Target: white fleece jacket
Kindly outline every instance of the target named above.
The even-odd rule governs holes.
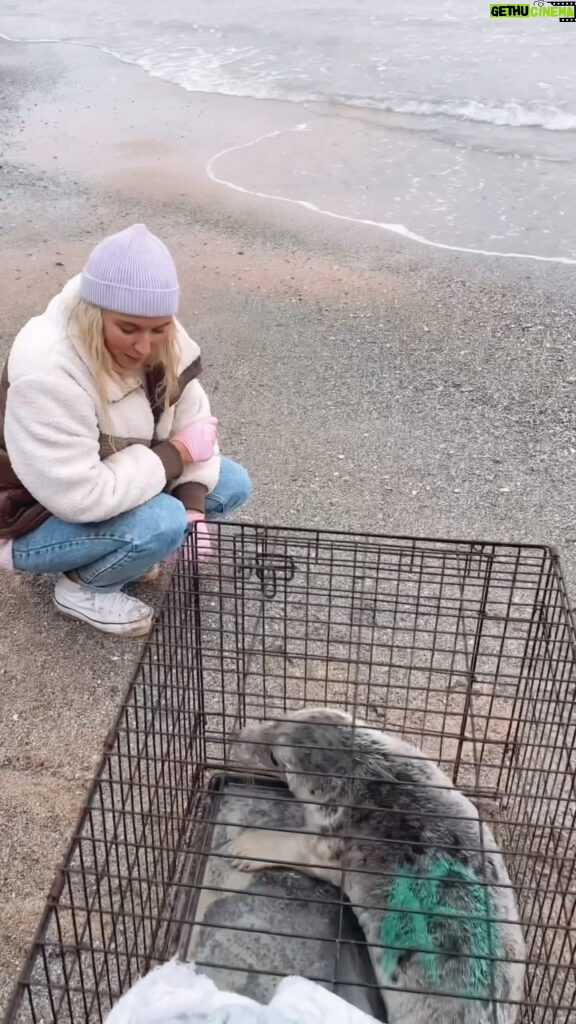
[[[170,439],[184,424],[211,414],[208,397],[196,378],[185,385],[176,403],[163,413],[156,425],[142,379],[135,378],[121,386],[110,379],[107,407],[100,405],[93,375],[85,355],[68,334],[69,312],[79,296],[80,275],[76,277],[50,302],[45,312],[29,321],[16,338],[8,358],[8,389],[4,430],[7,452],[16,475],[37,501],[58,519],[78,523],[103,521],[134,508],[156,496],[167,486],[165,463],[151,448],[151,444]],[[198,482],[213,490],[218,480],[220,461],[216,448],[214,458],[204,463],[186,466],[180,478],[168,481],[172,490],[183,482]],[[200,357],[200,348],[177,323],[177,336],[180,349],[179,374]]]

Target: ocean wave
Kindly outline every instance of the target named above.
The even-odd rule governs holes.
[[[151,51],[144,53],[120,52],[97,43],[76,39],[15,39],[0,32],[0,39],[21,43],[62,43],[96,48],[125,63],[139,66],[150,75],[173,83],[189,91],[298,103],[322,103],[422,117],[440,117],[449,119],[517,128],[533,127],[553,132],[576,131],[576,115],[554,106],[535,103],[531,106],[514,101],[495,103],[463,99],[446,99],[386,98],[317,92],[308,89],[292,90],[283,83],[278,85],[276,79],[268,73],[260,73],[242,80],[230,75],[229,65],[246,56],[247,48],[238,49],[230,48],[223,54],[210,53],[199,47],[191,47],[167,59]]]
[[[438,117],[517,128],[534,127],[550,131],[570,131],[576,129],[576,115],[553,106],[540,106],[529,107],[515,102],[492,104],[474,100],[447,100],[391,99],[315,92],[277,87],[273,80],[263,78],[243,83],[231,81],[221,74],[222,64],[213,60],[212,65],[192,69],[160,64],[146,57],[133,60],[152,76],[168,80],[190,91],[211,92],[242,97],[300,103],[326,103],[424,117]]]
[[[474,100],[437,100],[367,97],[289,89],[284,86],[279,87],[274,80],[263,75],[244,82],[230,79],[226,73],[225,62],[198,50],[192,67],[176,62],[158,62],[151,54],[128,61],[140,66],[152,76],[170,81],[190,91],[211,92],[242,97],[300,103],[326,103],[424,117],[438,117],[517,128],[534,127],[550,131],[571,131],[576,129],[576,115],[553,106],[540,105],[528,106],[515,102],[495,104]]]
[[[438,116],[511,127],[537,127],[552,131],[567,131],[576,129],[576,115],[552,106],[528,107],[515,102],[500,104],[491,104],[473,100],[449,100],[445,101],[427,100],[384,100],[372,99],[360,101],[350,97],[345,100],[348,104],[374,107],[384,111],[422,116]]]

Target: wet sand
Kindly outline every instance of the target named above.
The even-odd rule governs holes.
[[[223,426],[223,449],[244,461],[254,477],[256,494],[244,518],[285,525],[371,530],[393,533],[553,543],[559,545],[572,591],[576,589],[576,533],[573,483],[576,448],[574,319],[572,269],[554,265],[478,258],[426,249],[385,232],[326,218],[294,205],[257,198],[216,183],[207,176],[206,165],[220,151],[243,146],[216,161],[220,177],[257,186],[261,153],[248,142],[306,121],[311,113],[295,105],[188,93],[87,47],[0,44],[1,252],[0,354],[5,355],[15,333],[81,266],[91,246],[104,234],[141,219],[164,238],[177,259],[183,287],[182,319],[203,347],[205,382]],[[100,636],[57,617],[50,604],[50,580],[0,577],[0,861],[4,896],[0,913],[0,1005],[6,998],[33,930],[139,648]],[[267,146],[267,180],[284,156]]]

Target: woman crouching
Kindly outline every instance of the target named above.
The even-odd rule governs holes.
[[[122,591],[125,585],[152,575],[156,565],[180,547],[190,526],[196,530],[199,549],[208,555],[210,543],[205,520],[222,516],[246,502],[252,487],[244,468],[218,454],[217,421],[211,414],[209,400],[199,381],[200,349],[175,318],[180,297],[176,269],[167,248],[140,223],[102,241],[91,254],[82,273],[70,281],[41,315],[33,318],[20,330],[9,355],[0,386],[0,566],[30,573],[59,573],[53,598],[58,611],[109,633],[137,636],[146,634],[151,626],[152,608]]]

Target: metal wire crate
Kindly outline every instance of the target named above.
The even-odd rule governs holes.
[[[363,938],[338,889],[295,875],[256,875],[249,892],[239,892],[223,869],[227,859],[217,848],[236,826],[257,825],[263,807],[274,808],[293,829],[295,808],[273,780],[249,780],[250,794],[228,773],[231,738],[240,725],[308,707],[336,707],[418,745],[475,803],[497,838],[518,896],[527,948],[526,994],[519,1021],[570,1024],[576,1020],[576,786],[575,633],[557,555],[551,548],[341,534],[222,524],[217,526],[216,557],[197,573],[192,537],[174,571],[117,720],[106,739],[102,761],[17,986],[7,1022],[97,1022],[141,973],[175,955],[196,954],[198,966],[227,986],[265,999],[283,973],[305,973],[385,1019],[377,988],[362,950]]]

